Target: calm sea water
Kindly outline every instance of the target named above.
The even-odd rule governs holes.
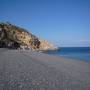
[[[60,50],[54,51],[49,51],[45,53],[52,55],[65,57],[70,58],[71,58],[79,60],[89,61],[90,63],[90,47],[64,47],[62,48],[58,49]]]

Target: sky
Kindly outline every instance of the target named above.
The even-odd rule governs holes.
[[[7,21],[13,24],[17,25],[26,29],[30,32],[32,32],[32,33],[40,38],[45,39],[53,43],[54,45],[62,47],[90,47],[90,0],[0,0],[0,22],[5,22]]]

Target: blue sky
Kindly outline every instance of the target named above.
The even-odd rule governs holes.
[[[41,38],[46,39],[54,44],[62,47],[63,46],[90,46],[90,0],[0,0],[0,21],[8,21],[12,23],[25,28],[29,31]]]

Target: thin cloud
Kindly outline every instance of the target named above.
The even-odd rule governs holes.
[[[87,40],[82,39],[84,40],[80,40],[79,42],[84,43],[90,43],[90,40],[88,40],[86,39]]]

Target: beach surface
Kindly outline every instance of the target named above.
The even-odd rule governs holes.
[[[90,62],[88,62],[76,60],[69,59],[60,57],[52,56],[45,54],[37,52],[32,52],[27,50],[25,51],[12,50],[6,49],[2,49],[1,47],[0,52],[0,90],[90,90]]]

